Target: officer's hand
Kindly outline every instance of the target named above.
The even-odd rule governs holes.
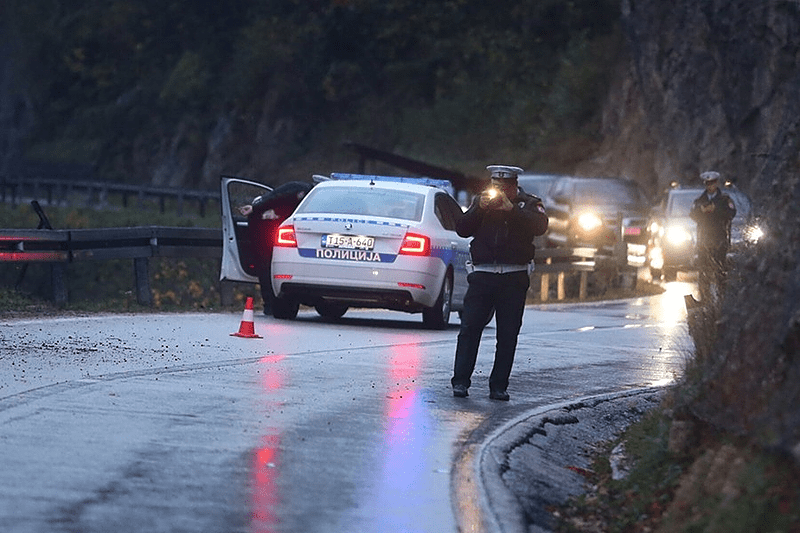
[[[509,211],[513,209],[513,205],[506,195],[502,191],[499,195],[499,201],[497,204],[496,209],[505,211]]]
[[[483,191],[480,197],[479,204],[482,209],[494,209],[499,197],[501,193],[497,189],[491,188]]]

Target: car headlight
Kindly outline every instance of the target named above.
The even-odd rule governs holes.
[[[659,223],[655,221],[652,221],[649,226],[649,230],[650,234],[654,235],[658,234],[661,228]]]
[[[764,235],[763,230],[756,224],[746,227],[744,231],[744,236],[747,241],[751,243],[757,243]]]
[[[672,226],[667,229],[665,234],[668,242],[673,245],[676,246],[684,245],[692,240],[692,236],[690,232],[684,227],[678,226]]]
[[[651,249],[648,255],[649,265],[654,269],[659,270],[663,269],[664,263],[664,259],[663,250],[659,247],[655,247]]]
[[[577,221],[580,228],[585,231],[589,232],[593,231],[602,226],[603,223],[601,218],[597,214],[590,212],[580,214]]]

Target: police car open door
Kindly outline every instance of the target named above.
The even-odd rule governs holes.
[[[254,252],[256,244],[251,242],[248,230],[248,216],[241,210],[246,206],[251,206],[256,197],[270,192],[272,188],[261,183],[230,176],[221,176],[221,206],[223,245],[220,280],[258,283],[256,259]]]

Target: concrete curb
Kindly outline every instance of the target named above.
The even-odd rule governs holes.
[[[520,470],[518,459],[511,459],[516,450],[527,447],[527,456],[534,449],[554,449],[574,447],[576,438],[579,449],[609,438],[626,428],[605,424],[609,428],[590,443],[576,436],[576,432],[552,431],[550,436],[544,428],[547,423],[557,426],[590,425],[594,431],[594,423],[602,417],[607,421],[614,421],[609,411],[629,409],[630,400],[653,401],[646,398],[666,391],[665,387],[652,387],[581,398],[537,408],[509,421],[489,435],[481,444],[475,458],[476,483],[480,494],[486,531],[506,533],[542,533],[551,531],[546,524],[531,524],[526,507],[530,508],[531,503],[521,500],[520,495],[532,491],[549,491],[548,480],[554,474],[562,478],[567,488],[547,496],[565,501],[569,495],[583,493],[584,477],[564,467],[588,462],[585,454],[579,457],[578,449],[570,450],[566,464],[554,457],[540,457]],[[537,438],[537,446],[531,446],[533,437]],[[526,486],[511,487],[521,481]],[[536,479],[531,479],[531,474],[538,474]],[[617,405],[624,399],[626,405]],[[580,412],[580,418],[572,412]]]

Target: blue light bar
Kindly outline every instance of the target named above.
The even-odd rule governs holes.
[[[340,180],[364,180],[390,182],[397,182],[417,184],[440,188],[454,195],[454,189],[452,183],[448,180],[411,176],[407,177],[395,176],[389,176],[369,175],[342,173],[331,173],[331,179]]]

